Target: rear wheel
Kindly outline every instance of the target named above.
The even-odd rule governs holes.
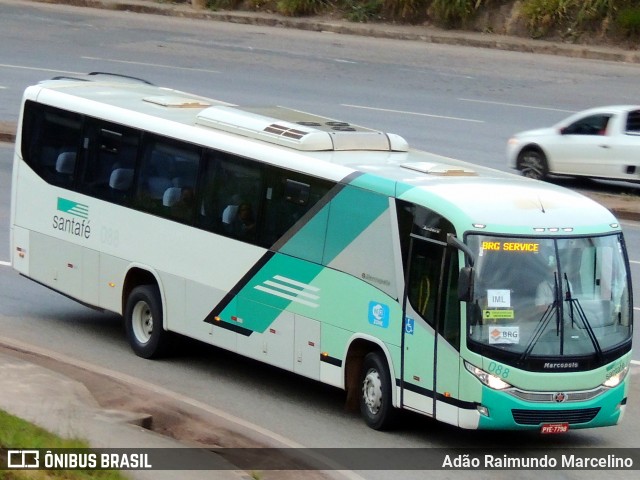
[[[539,180],[545,179],[548,173],[548,163],[546,157],[543,152],[538,149],[528,148],[521,152],[518,157],[518,168],[522,173],[523,176],[534,179]]]
[[[133,350],[137,355],[143,358],[157,358],[166,353],[168,342],[169,333],[163,329],[163,314],[160,293],[158,287],[154,285],[142,285],[133,289],[127,300],[125,312],[125,323],[128,339]]]
[[[384,430],[393,426],[397,412],[392,403],[392,387],[391,380],[385,357],[381,354],[377,352],[371,352],[366,355],[364,359],[361,373],[360,388],[360,410],[363,417],[368,426],[377,430]]]

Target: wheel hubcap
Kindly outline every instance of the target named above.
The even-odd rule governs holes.
[[[544,167],[542,161],[537,154],[529,153],[522,158],[522,172],[524,176],[531,178],[537,179],[541,179],[544,175]]]
[[[132,317],[132,324],[134,335],[140,343],[146,343],[150,340],[153,330],[153,316],[149,306],[145,301],[140,301],[134,306]]]
[[[375,415],[379,412],[382,402],[382,393],[380,376],[377,371],[372,369],[373,370],[369,370],[363,381],[363,396],[364,402],[370,412]]]

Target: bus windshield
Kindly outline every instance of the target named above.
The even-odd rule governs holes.
[[[467,330],[470,349],[514,365],[531,365],[541,360],[547,365],[567,365],[571,368],[579,368],[579,359],[589,358],[589,364],[603,363],[607,353],[629,344],[632,333],[632,319],[630,297],[630,279],[625,264],[624,243],[620,234],[606,236],[571,238],[533,238],[474,235],[468,236],[468,243],[475,255],[473,301],[469,303]]]

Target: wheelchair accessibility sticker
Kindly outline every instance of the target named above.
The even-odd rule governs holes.
[[[414,319],[406,316],[405,321],[405,329],[404,327],[405,334],[409,335],[413,335],[414,333]]]
[[[369,312],[368,319],[370,324],[380,327],[384,328],[388,328],[389,324],[390,310],[388,306],[377,302],[369,302]]]

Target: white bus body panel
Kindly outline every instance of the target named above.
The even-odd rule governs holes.
[[[403,396],[403,405],[411,409],[425,414],[432,415],[433,413],[433,399],[424,395],[405,389]]]
[[[300,315],[295,315],[295,332],[294,351],[295,355],[294,366],[294,371],[299,374],[316,380],[320,380],[320,359],[321,351],[320,347],[321,333],[321,326],[320,322]]]
[[[273,323],[262,333],[255,331],[248,336],[238,335],[238,345],[237,352],[248,357],[253,358],[289,371],[293,371],[294,341],[294,314],[286,311],[282,311]],[[250,305],[254,302],[238,299],[238,310],[239,314],[238,321],[241,322],[243,311],[248,313],[254,308]],[[261,311],[271,307],[260,306]]]
[[[30,241],[29,243],[30,234],[30,230],[14,225],[12,227],[12,244],[11,257],[12,267],[25,276],[30,276],[29,265],[29,258],[28,254],[30,250]]]
[[[236,334],[229,332],[218,332],[212,343],[211,326],[202,321],[217,303],[264,254],[264,249],[239,242],[130,209],[122,208],[113,209],[112,204],[80,194],[53,187],[44,188],[45,182],[22,163],[20,187],[16,189],[16,226],[14,224],[12,261],[18,272],[92,306],[122,314],[122,288],[128,270],[135,265],[155,273],[158,278],[164,297],[171,296],[172,300],[166,316],[166,325],[172,330],[211,343],[235,350],[235,341],[225,340],[226,333],[235,339]],[[53,227],[53,216],[60,216],[56,208],[59,197],[69,198],[88,206],[88,218],[85,222],[91,229],[87,239]],[[185,249],[183,239],[189,235],[191,250]],[[135,225],[135,228],[121,229],[120,225]],[[37,197],[31,196],[32,191],[43,192]],[[186,323],[185,318],[195,320]]]
[[[106,310],[122,314],[122,289],[129,262],[115,256],[101,253],[100,258],[99,293],[99,301],[96,305]]]

